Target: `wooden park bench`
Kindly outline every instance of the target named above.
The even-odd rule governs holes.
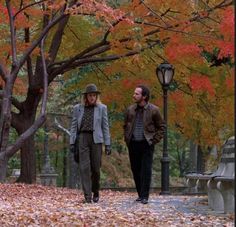
[[[187,180],[187,185],[191,193],[192,192],[198,192],[198,188],[202,188],[207,191],[208,197],[208,204],[213,210],[226,213],[230,212],[234,212],[235,207],[234,206],[234,192],[235,170],[235,137],[230,137],[223,146],[221,159],[217,169],[215,172],[208,174],[193,173],[187,174],[185,176]]]

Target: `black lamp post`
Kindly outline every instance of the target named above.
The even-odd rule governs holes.
[[[161,190],[160,194],[163,195],[168,195],[170,194],[169,187],[169,164],[170,160],[168,156],[167,135],[167,94],[169,86],[173,78],[174,74],[174,67],[170,64],[166,62],[164,62],[159,65],[156,70],[156,74],[158,79],[162,86],[163,93],[164,111],[164,119],[166,123],[166,129],[164,134],[163,143],[163,155],[161,161]]]

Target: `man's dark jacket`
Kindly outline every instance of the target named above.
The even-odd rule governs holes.
[[[166,125],[161,115],[158,107],[150,103],[147,103],[144,107],[143,116],[144,136],[147,141],[150,145],[154,145],[159,142],[163,138],[165,130],[166,130]],[[127,145],[129,145],[133,133],[136,116],[137,108],[137,104],[132,104],[134,105],[129,106],[126,112],[125,111],[124,128],[124,138]]]

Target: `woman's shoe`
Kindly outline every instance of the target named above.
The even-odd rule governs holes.
[[[90,197],[85,197],[84,203],[92,203],[92,201]]]

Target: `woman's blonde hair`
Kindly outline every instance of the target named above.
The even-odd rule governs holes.
[[[81,100],[81,104],[85,105],[86,107],[88,104],[87,93],[86,93],[82,95]],[[100,94],[96,93],[96,98],[97,96],[96,103],[97,104],[101,104],[102,103],[100,98]]]

